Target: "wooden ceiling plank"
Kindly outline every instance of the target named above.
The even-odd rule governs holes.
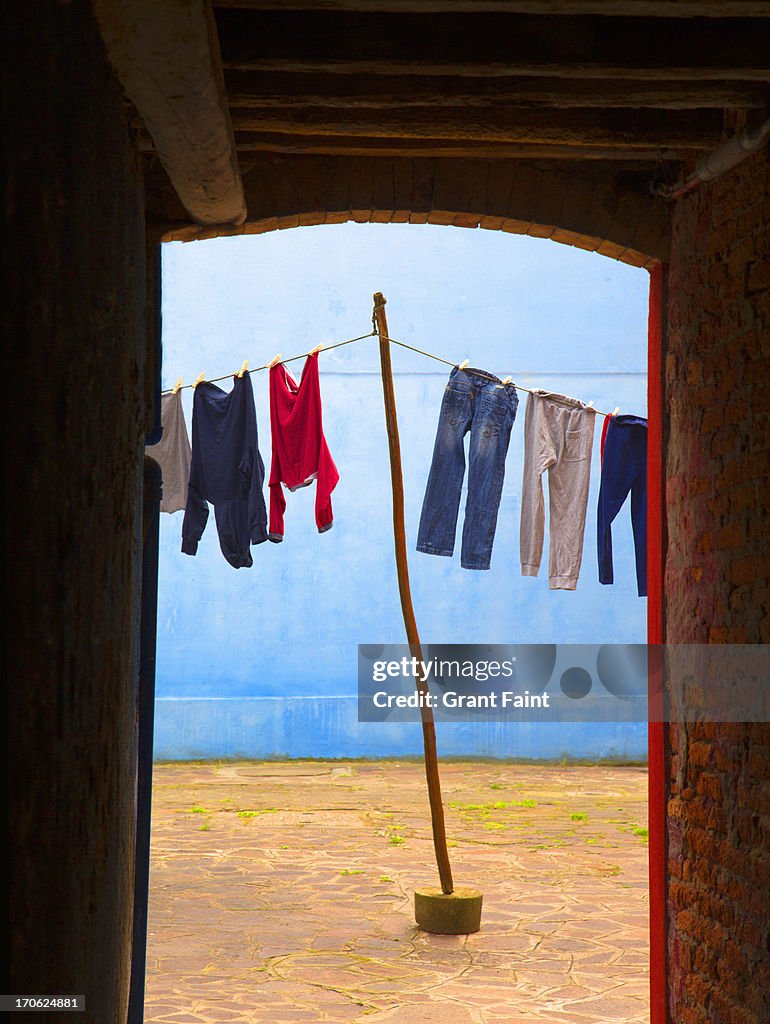
[[[301,135],[289,133],[252,133],[236,132],[236,145],[239,153],[260,152],[354,156],[461,157],[491,159],[509,159],[600,160],[662,163],[666,161],[678,161],[703,151],[703,147],[695,148],[683,148],[583,145],[496,142],[475,140],[379,138],[348,136]]]
[[[414,74],[489,77],[607,78],[648,80],[707,81],[739,80],[767,82],[770,78],[770,49],[761,23],[749,18],[696,19],[683,25],[670,19],[515,15],[442,15],[431,18],[412,14],[393,16],[378,14],[274,11],[256,12],[220,8],[216,16],[226,69],[392,75]]]
[[[253,10],[340,11],[359,12],[408,13],[424,12],[428,14],[445,13],[512,13],[562,15],[640,16],[679,18],[701,17],[722,18],[726,13],[725,0],[214,0],[214,7]],[[770,17],[770,4],[765,0],[728,0],[731,17]]]
[[[110,61],[126,94],[137,109],[153,141],[154,148],[186,210],[200,225],[239,224],[245,220],[247,211],[225,91],[216,30],[207,0],[95,0],[93,6]]]
[[[227,71],[225,81],[230,106],[234,108],[275,108],[330,107],[340,109],[404,109],[410,107],[482,107],[505,104],[537,107],[580,108],[611,108],[622,107],[684,110],[712,108],[755,109],[766,103],[769,90],[766,84],[740,81],[694,82],[549,78],[469,78],[410,76],[323,75],[240,71]]]
[[[723,124],[721,111],[588,110],[584,111],[535,110],[509,107],[492,109],[416,108],[383,111],[337,110],[310,108],[298,110],[231,110],[231,116],[235,132],[283,133],[297,135],[341,135],[392,138],[422,138],[577,145],[620,146],[627,149],[657,147],[708,148],[719,142]]]
[[[694,68],[683,64],[660,67],[611,64],[576,64],[529,62],[498,63],[481,60],[459,64],[448,61],[432,62],[426,58],[386,60],[340,59],[321,56],[315,59],[270,56],[266,57],[232,58],[226,62],[226,68],[235,70],[342,75],[364,73],[376,75],[422,74],[426,76],[444,76],[501,78],[530,77],[562,77],[568,80],[585,79],[613,80],[635,77],[643,81],[667,80],[678,82],[710,81],[719,82],[729,79],[766,84],[770,79],[770,66],[760,65],[729,66],[719,62]]]

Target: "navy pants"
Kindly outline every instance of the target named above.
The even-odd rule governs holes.
[[[630,492],[631,496],[631,515],[635,552],[637,583],[639,596],[647,596],[647,419],[630,415],[619,415],[609,419],[604,446],[597,517],[597,546],[600,584],[614,583],[611,526]]]
[[[483,371],[455,367],[451,371],[442,402],[432,461],[424,499],[418,534],[417,551],[447,557],[453,554],[458,513],[465,467],[464,436],[470,432],[468,487],[462,540],[461,563],[463,568],[480,570],[489,569],[504,476],[506,454],[518,403],[516,389]]]

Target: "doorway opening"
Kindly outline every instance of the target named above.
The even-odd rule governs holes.
[[[476,1000],[466,1011],[492,1021],[513,1005],[536,1020],[597,1019],[597,1014],[640,1023],[649,1019],[646,779],[646,723],[514,728],[482,722],[439,725],[439,754],[457,884],[479,884],[467,871],[485,873],[482,933],[463,939],[418,935],[408,906],[412,888],[433,881],[429,817],[418,810],[423,791],[419,728],[357,722],[355,688],[356,645],[403,642],[392,553],[387,448],[375,338],[320,356],[325,433],[342,478],[334,495],[335,529],[318,536],[311,488],[288,496],[285,541],[253,548],[254,567],[235,572],[222,558],[212,521],[194,560],[178,552],[182,513],[162,517],[155,752],[156,768],[152,893],[149,917],[147,1023],[177,1011],[196,1019],[257,1020],[307,1019],[313,997],[331,1020],[385,1020]],[[385,291],[392,337],[448,358],[513,376],[515,383],[594,401],[595,408],[647,415],[647,273],[543,240],[428,226],[350,224],[166,247],[164,273],[164,385],[226,375],[229,371],[366,333],[372,291]],[[521,578],[518,545],[525,395],[514,422],[490,572],[467,571],[453,558],[431,558],[413,549],[447,368],[402,349],[394,356],[414,602],[423,639],[449,643],[634,644],[647,641],[647,602],[636,595],[630,516],[621,514],[613,526],[616,585],[598,584],[594,535],[600,430],[596,430],[583,562],[577,592],[549,591],[545,569],[538,579]],[[262,456],[269,462],[267,378],[257,373],[254,386]],[[207,933],[203,922],[222,911],[223,938]],[[296,949],[287,923],[299,921],[308,948]],[[385,928],[368,928],[364,905]],[[380,844],[364,853],[364,834]]]

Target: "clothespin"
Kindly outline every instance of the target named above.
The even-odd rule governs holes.
[[[177,394],[180,389],[183,385],[183,379],[180,375],[177,380],[172,390],[172,394]]]
[[[314,355],[318,353],[323,350],[324,347],[323,344],[317,344],[311,351],[310,349],[309,355]]]
[[[612,417],[617,416],[620,412],[620,407],[615,407],[611,415],[614,416]]]
[[[241,368],[238,372],[236,377],[242,378],[248,369],[248,360],[245,360]]]
[[[587,408],[593,408],[594,406],[594,404],[593,400],[589,400],[587,404]]]
[[[205,379],[204,372],[201,372],[197,379],[193,382],[192,387],[194,389]]]
[[[466,359],[457,367],[461,370],[465,369],[469,364],[469,359]]]
[[[511,376],[507,376],[503,379],[502,383],[503,385],[507,385],[512,383],[512,379]]]
[[[277,353],[273,358],[268,364],[268,369],[273,367],[280,362],[282,357],[281,353]]]

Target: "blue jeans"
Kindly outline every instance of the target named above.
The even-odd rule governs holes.
[[[597,518],[597,543],[600,584],[612,584],[614,580],[611,525],[631,492],[631,517],[634,542],[638,596],[647,596],[647,446],[648,430],[647,419],[630,415],[617,415],[609,420],[604,446]]]
[[[478,370],[453,367],[442,400],[432,462],[424,499],[418,534],[417,551],[442,556],[453,556],[457,519],[465,465],[464,437],[470,431],[468,487],[462,541],[461,566],[468,569],[489,569],[510,435],[518,404],[515,386],[503,384],[498,378]]]

